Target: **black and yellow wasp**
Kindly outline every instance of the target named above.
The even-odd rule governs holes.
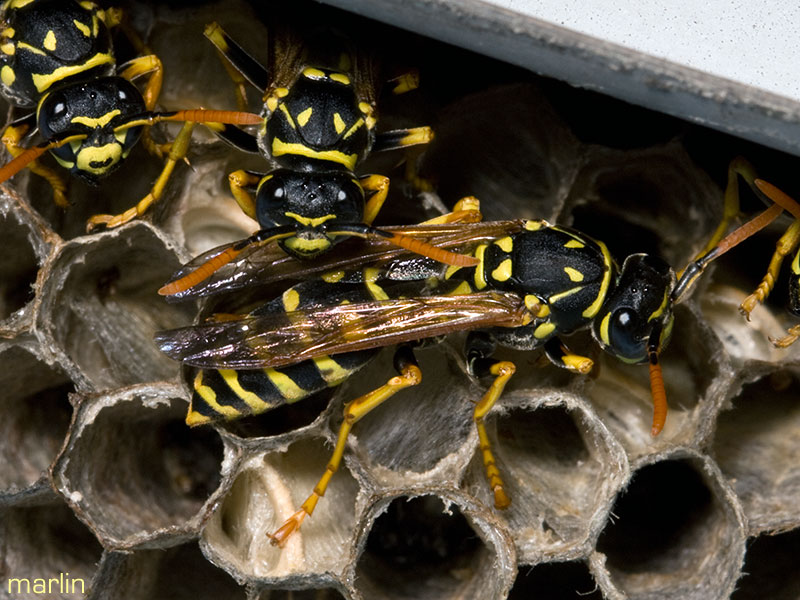
[[[139,38],[123,24],[120,10],[103,10],[90,1],[56,0],[6,0],[0,8],[0,79],[2,94],[25,113],[5,129],[1,139],[14,159],[0,169],[0,183],[26,167],[50,182],[57,206],[67,207],[66,183],[56,171],[40,163],[37,158],[49,150],[57,162],[72,174],[94,184],[117,169],[141,137],[151,153],[167,156],[162,172],[148,195],[133,208],[120,215],[94,215],[87,226],[117,227],[141,214],[160,197],[175,165],[186,153],[195,121],[216,120],[238,124],[255,124],[261,121],[254,115],[221,111],[185,111],[157,114],[152,112],[159,96],[163,78],[161,61],[155,54],[143,54],[118,67],[114,54],[110,29],[119,26],[127,33],[137,50],[147,51]],[[161,146],[155,144],[144,129],[161,120],[187,121],[172,144]],[[37,131],[44,142],[26,150],[22,143]],[[147,82],[142,92],[131,81],[147,75]]]
[[[469,331],[465,352],[468,371],[477,377],[490,376],[495,379],[473,412],[486,470],[498,509],[510,504],[493,457],[483,421],[515,370],[515,364],[491,358],[497,344],[525,351],[541,347],[553,364],[583,374],[594,366],[590,358],[572,353],[559,337],[588,327],[601,349],[629,364],[648,363],[654,410],[651,434],[657,435],[664,425],[668,408],[658,356],[669,340],[673,324],[673,305],[681,301],[710,262],[763,226],[763,220],[754,220],[723,239],[710,253],[691,263],[679,279],[669,265],[653,255],[629,255],[619,269],[605,245],[577,231],[540,221],[432,225],[428,238],[439,246],[459,245],[477,261],[476,267],[440,266],[428,260],[395,258],[378,268],[369,264],[357,270],[340,270],[334,260],[323,266],[335,268],[288,288],[283,294],[244,314],[220,315],[195,326],[158,333],[157,344],[171,357],[198,369],[187,423],[195,425],[258,413],[305,398],[327,387],[339,385],[374,356],[378,347],[399,345],[394,363],[400,375],[373,391],[347,404],[336,447],[321,480],[299,510],[275,532],[273,542],[281,545],[313,510],[339,465],[351,427],[367,413],[401,389],[418,384],[422,376],[411,351],[413,343],[459,331]],[[258,279],[259,265],[242,263],[227,272],[227,282],[234,288],[252,275]],[[202,290],[211,295],[227,284],[220,280]]]
[[[185,278],[172,282],[162,293],[175,294],[192,287],[249,247],[276,241],[285,252],[299,259],[315,258],[346,237],[384,237],[396,244],[408,247],[409,240],[396,233],[391,235],[371,225],[387,196],[390,179],[380,175],[356,176],[355,169],[370,153],[426,144],[432,139],[432,131],[427,127],[377,132],[377,89],[381,78],[378,63],[371,54],[355,47],[343,36],[324,27],[302,42],[289,28],[273,27],[270,31],[268,66],[263,66],[231,39],[217,23],[211,23],[205,33],[226,60],[263,95],[262,124],[256,137],[250,136],[235,128],[226,128],[218,134],[242,150],[261,153],[273,168],[263,175],[239,170],[229,176],[231,191],[243,211],[258,222],[260,229],[256,234],[217,253]],[[416,87],[416,76],[405,74],[394,80],[394,93],[400,93]],[[413,251],[424,252],[418,244]]]

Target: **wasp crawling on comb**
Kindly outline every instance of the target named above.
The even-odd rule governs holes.
[[[682,300],[709,263],[768,223],[761,215],[720,241],[709,254],[691,263],[679,279],[669,265],[653,255],[639,254],[628,256],[619,269],[605,245],[577,231],[538,220],[451,225],[450,241],[458,239],[477,266],[447,267],[419,259],[388,261],[380,269],[369,265],[357,271],[333,270],[288,288],[283,294],[247,313],[212,317],[199,325],[158,333],[156,339],[161,349],[171,357],[198,368],[187,424],[195,425],[264,412],[282,404],[295,402],[327,387],[338,385],[367,363],[381,346],[397,345],[395,366],[399,374],[377,389],[346,404],[337,444],[320,483],[298,511],[274,533],[272,541],[281,545],[312,512],[341,461],[350,430],[357,421],[401,389],[418,384],[422,377],[413,355],[414,343],[459,331],[469,331],[465,353],[467,368],[473,376],[494,378],[473,412],[486,472],[498,509],[510,505],[495,462],[483,421],[517,367],[511,362],[492,358],[496,344],[522,350],[542,349],[553,364],[577,373],[589,373],[593,360],[570,351],[560,337],[589,327],[601,349],[629,364],[648,363],[654,408],[651,434],[658,435],[665,423],[668,406],[658,357],[670,339],[674,305]],[[437,233],[447,238],[442,225]]]
[[[260,122],[257,116],[242,112],[218,111],[182,111],[167,113],[153,113],[163,80],[161,61],[122,23],[122,14],[115,9],[101,10],[95,3],[69,0],[6,0],[0,8],[0,78],[3,94],[15,107],[29,111],[5,129],[1,139],[14,159],[0,169],[0,183],[26,167],[48,181],[53,190],[55,204],[63,208],[68,206],[65,180],[55,171],[36,160],[47,151],[71,174],[93,184],[117,170],[141,137],[150,153],[167,157],[162,171],[149,194],[134,207],[120,215],[94,215],[86,227],[116,227],[142,214],[160,198],[175,166],[186,154],[195,122],[219,121],[249,126]],[[123,29],[141,55],[122,65],[116,64],[110,29],[117,26]],[[186,121],[174,142],[160,147],[150,139],[147,129],[157,121]],[[22,145],[37,131],[44,143],[25,149]],[[145,75],[148,79],[142,92],[132,81]]]

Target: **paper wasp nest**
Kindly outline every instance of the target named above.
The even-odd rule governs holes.
[[[761,277],[780,229],[770,229],[717,265],[689,301],[676,308],[676,332],[662,359],[670,409],[666,430],[653,440],[647,371],[602,356],[587,334],[574,335],[569,344],[597,361],[590,377],[573,376],[541,363],[539,353],[504,352],[519,368],[489,420],[490,434],[513,504],[504,512],[493,509],[470,414],[486,386],[465,376],[458,336],[418,353],[425,380],[357,423],[342,466],[313,516],[281,551],[265,538],[304,500],[323,470],[346,401],[383,383],[392,374],[390,349],[352,381],[329,393],[237,424],[189,430],[183,423],[189,393],[179,369],[152,344],[153,331],[192,323],[197,305],[166,304],[155,291],[183,261],[216,244],[240,237],[255,228],[230,198],[225,175],[236,167],[266,170],[260,158],[239,154],[197,130],[187,166],[180,165],[163,201],[145,221],[112,231],[84,236],[81,225],[89,214],[127,208],[146,192],[159,164],[139,148],[121,171],[99,189],[71,185],[72,208],[64,214],[51,206],[49,190],[37,177],[21,173],[0,196],[0,334],[0,431],[0,578],[83,577],[90,598],[364,598],[712,598],[793,597],[798,587],[800,410],[797,349],[775,350],[766,339],[786,327],[780,293],[747,324],[737,313],[738,303]],[[414,99],[389,99],[382,107],[386,127],[432,123],[438,134],[422,165],[446,205],[469,193],[480,198],[486,219],[536,217],[569,224],[607,243],[615,257],[641,251],[657,252],[679,269],[702,247],[721,215],[721,188],[727,163],[735,154],[781,166],[783,158],[754,146],[521,72],[455,49],[386,28],[387,47],[395,44],[421,69],[423,86]],[[203,24],[217,18],[245,46],[257,53],[269,10],[219,3],[188,9],[132,4],[128,13],[167,66],[162,106],[233,108],[233,92],[221,64],[202,35]],[[436,203],[412,198],[397,169],[384,221],[422,221]],[[385,173],[397,165],[382,157],[373,169]]]

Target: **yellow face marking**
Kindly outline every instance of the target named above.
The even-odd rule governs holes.
[[[307,396],[307,392],[301,388],[288,376],[274,369],[264,369],[264,373],[279,392],[287,401],[291,402],[299,400]]]
[[[274,112],[276,109],[278,105],[279,100],[275,96],[271,96],[267,98],[266,103],[267,107],[270,112]]]
[[[472,293],[472,288],[468,282],[464,281],[457,286],[453,291],[448,294],[451,295],[461,295],[468,294]]]
[[[345,270],[337,270],[339,271],[334,271],[322,274],[321,277],[325,282],[330,283],[336,283],[340,281],[344,278],[345,274]]]
[[[336,150],[317,151],[297,143],[286,143],[274,137],[272,147],[272,155],[276,157],[286,154],[293,154],[326,161],[334,162],[342,165],[350,171],[354,169],[358,156],[357,154],[348,155]]]
[[[586,286],[577,286],[575,287],[560,293],[554,294],[548,298],[548,304],[553,304],[565,298],[581,291]]]
[[[336,215],[333,214],[325,215],[321,217],[311,218],[302,216],[292,212],[286,211],[284,215],[297,221],[303,225],[311,227],[317,227],[328,220],[335,219]]]
[[[648,322],[652,320],[660,317],[664,312],[669,302],[669,291],[665,290],[665,293],[661,303],[657,309],[648,317]]]
[[[384,289],[376,283],[377,280],[380,273],[380,270],[376,268],[367,268],[363,270],[363,276],[367,289],[374,300],[388,300],[389,298]]]
[[[337,134],[342,134],[346,127],[346,123],[338,112],[333,114],[333,124]]]
[[[473,256],[478,259],[479,263],[475,268],[474,281],[476,289],[481,290],[487,286],[487,283],[484,274],[484,255],[488,244],[483,244],[478,246]]]
[[[584,276],[581,272],[574,268],[570,267],[564,267],[564,270],[572,282],[579,282],[584,280]]]
[[[196,393],[217,413],[229,419],[232,419],[241,416],[239,411],[232,407],[220,405],[216,400],[216,392],[210,387],[203,384],[202,379],[202,371],[200,371],[195,378],[193,387]],[[191,411],[187,417],[187,423],[191,426],[202,424],[210,421],[210,418]]]
[[[499,282],[507,281],[512,275],[512,263],[511,259],[505,259],[492,271],[491,276],[495,281],[501,281]]]
[[[601,242],[597,242],[603,255],[605,271],[597,297],[593,303],[582,313],[582,316],[588,319],[593,318],[599,311],[605,299],[610,283],[612,271],[611,267],[613,261],[605,244]]]
[[[81,124],[91,128],[100,128],[105,126],[115,117],[122,113],[119,109],[115,109],[98,118],[94,118],[83,116],[76,116],[71,119],[71,123]]]
[[[48,89],[53,83],[64,80],[75,75],[104,64],[113,64],[114,60],[110,54],[106,53],[99,53],[79,65],[69,65],[58,68],[47,74],[32,74],[31,77],[35,87],[41,93]]]
[[[8,43],[0,45],[0,52],[7,55],[11,55],[15,54],[15,45],[12,41]]]
[[[350,78],[346,75],[342,73],[331,73],[328,77],[332,80],[345,85],[350,85],[351,83]]]
[[[24,42],[19,41],[21,42],[17,42],[17,48],[20,50],[25,50],[33,54],[44,56],[48,55],[42,50]]]
[[[89,27],[83,23],[76,19],[72,22],[78,30],[86,37],[90,37],[91,33]]]
[[[313,107],[309,107],[297,114],[297,123],[301,126],[305,126],[309,120],[312,115],[313,111]]]
[[[494,242],[500,249],[507,253],[512,251],[513,247],[513,239],[509,236],[500,239]]]
[[[295,237],[291,237],[284,240],[284,245],[291,250],[301,254],[318,253],[325,250],[331,246],[331,242],[326,238],[304,239]]]
[[[325,74],[322,70],[312,67],[307,67],[302,71],[302,75],[310,79],[327,79]]]
[[[296,310],[299,305],[300,299],[299,293],[295,289],[289,288],[283,293],[282,298],[283,307],[287,312],[291,312]]]
[[[373,111],[373,106],[366,102],[359,102],[358,107],[360,111],[361,112],[366,116],[371,115]]]
[[[534,336],[538,339],[542,339],[547,337],[555,331],[556,327],[554,323],[548,322],[540,325],[534,330]]]
[[[528,231],[536,231],[541,229],[547,225],[546,221],[540,220],[527,220],[524,224],[524,229]]]
[[[288,123],[292,129],[296,129],[296,126],[289,111],[285,104],[281,104],[280,107],[281,111],[285,116]]]
[[[234,370],[226,369],[217,370],[224,380],[227,386],[243,401],[252,409],[253,413],[261,413],[268,410],[273,406],[269,403],[264,401],[256,394],[243,388],[238,380],[238,373]]]
[[[12,86],[16,78],[16,76],[12,68],[8,65],[4,65],[0,70],[0,79],[4,85],[8,86]]]
[[[127,135],[128,130],[115,130],[114,132],[114,136],[117,141],[122,145],[124,146]]]
[[[48,50],[52,52],[56,50],[56,45],[57,43],[55,33],[51,30],[49,30],[45,37],[43,41],[43,47]]]
[[[101,146],[91,146],[81,149],[76,156],[76,165],[80,170],[95,174],[102,174],[107,171],[110,166],[118,162],[122,157],[122,148],[120,144],[114,142]],[[93,163],[99,163],[103,166],[93,166]]]
[[[610,346],[609,326],[611,314],[612,313],[608,312],[601,321],[600,328],[600,334],[601,340],[606,346]]]
[[[351,374],[350,370],[344,368],[334,360],[327,356],[313,358],[313,362],[319,371],[321,377],[329,386],[333,386],[337,385],[346,379]]]
[[[364,118],[359,118],[350,128],[344,135],[343,140],[348,138],[364,125]]]

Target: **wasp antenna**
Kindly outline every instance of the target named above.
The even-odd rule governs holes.
[[[392,233],[388,240],[395,245],[408,250],[414,253],[437,261],[449,265],[463,267],[469,267],[478,265],[479,261],[475,257],[446,250],[412,237],[396,233]]]
[[[0,168],[0,183],[4,182],[16,174],[48,150],[60,147],[70,142],[80,139],[86,138],[86,136],[81,134],[68,136],[54,141],[27,149],[6,164]]]
[[[166,121],[188,121],[202,123],[220,123],[234,125],[256,125],[261,123],[263,119],[260,115],[253,113],[238,111],[230,111],[195,109],[190,109],[164,113],[157,113],[153,115],[153,122]]]
[[[800,204],[781,190],[772,184],[762,179],[755,179],[754,183],[759,190],[770,200],[791,214],[797,219],[800,219]]]
[[[653,403],[653,418],[651,432],[651,436],[656,437],[662,431],[665,424],[668,410],[666,395],[661,366],[658,360],[658,355],[654,353],[650,354],[649,369],[651,392]]]
[[[242,252],[231,246],[202,264],[194,270],[182,277],[163,286],[158,290],[158,294],[165,296],[171,295],[188,290],[208,278],[219,269],[233,260]]]

